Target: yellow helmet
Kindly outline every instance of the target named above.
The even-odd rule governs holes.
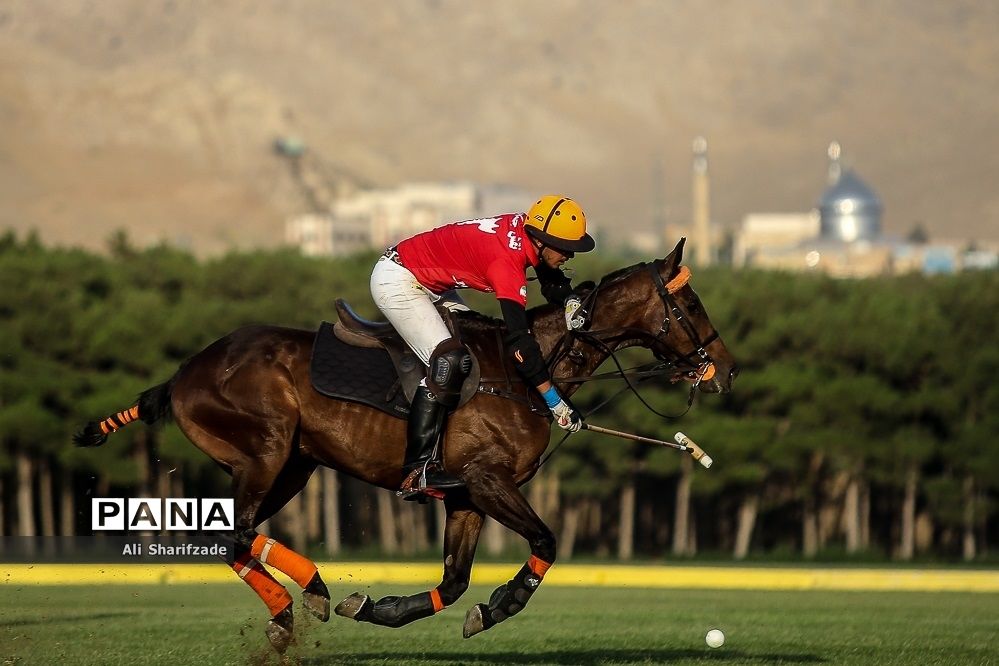
[[[530,208],[524,228],[530,236],[558,250],[570,252],[587,252],[593,249],[595,245],[594,239],[586,233],[586,219],[581,207],[573,200],[559,195],[547,195],[542,197]]]

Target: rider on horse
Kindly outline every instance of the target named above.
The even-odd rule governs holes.
[[[458,405],[462,383],[470,372],[472,360],[468,350],[453,337],[433,304],[439,302],[450,310],[468,310],[454,289],[469,288],[496,294],[507,329],[506,351],[520,375],[543,395],[559,427],[574,432],[579,430],[583,421],[552,384],[539,345],[531,333],[525,308],[527,301],[526,268],[534,267],[544,297],[551,303],[565,305],[567,327],[578,328],[584,323],[579,300],[573,294],[569,280],[558,267],[577,253],[594,249],[594,239],[586,233],[586,217],[577,202],[565,197],[550,195],[541,197],[526,214],[520,213],[452,223],[411,237],[386,251],[372,270],[370,288],[375,304],[428,369],[414,397],[408,421],[403,490],[453,488],[463,483],[443,470],[436,447],[448,411]]]

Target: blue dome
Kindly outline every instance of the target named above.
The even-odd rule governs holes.
[[[821,236],[828,238],[832,238],[848,242],[859,240],[872,240],[881,236],[881,216],[883,206],[877,194],[852,171],[846,170],[840,178],[823,193],[818,206],[821,222]]]
[[[846,170],[837,182],[829,187],[823,194],[819,202],[819,212],[826,212],[827,210],[831,213],[842,211],[844,207],[849,211],[858,210],[874,210],[881,211],[883,206],[877,194],[861,179],[851,170]],[[846,201],[853,202],[844,206]]]

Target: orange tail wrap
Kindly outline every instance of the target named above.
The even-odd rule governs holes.
[[[234,561],[232,567],[242,580],[250,586],[267,605],[272,617],[278,614],[292,603],[292,598],[289,592],[265,570],[261,564],[247,552]]]
[[[275,540],[259,534],[254,540],[249,553],[262,563],[272,566],[292,578],[300,587],[305,588],[309,583],[318,570],[317,566],[310,560],[293,551]]]
[[[106,435],[116,431],[138,418],[139,407],[136,405],[126,410],[122,411],[105,419],[100,422],[99,426],[102,432]]]
[[[553,564],[548,563],[533,555],[531,555],[527,563],[532,572],[543,579],[546,573]]]

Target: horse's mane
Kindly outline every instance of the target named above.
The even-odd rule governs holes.
[[[453,313],[460,326],[461,331],[474,333],[479,332],[489,332],[504,325],[503,320],[472,310]]]
[[[648,264],[644,262],[640,262],[629,266],[616,270],[606,275],[600,280],[599,287],[604,287],[628,277],[639,270],[648,266]]]
[[[461,332],[465,334],[494,334],[494,331],[505,327],[505,322],[501,319],[475,311],[460,311],[453,314]],[[557,309],[562,310],[559,306],[553,304],[545,303],[527,309],[527,317],[529,325],[533,326],[535,321],[540,317],[547,316]]]

